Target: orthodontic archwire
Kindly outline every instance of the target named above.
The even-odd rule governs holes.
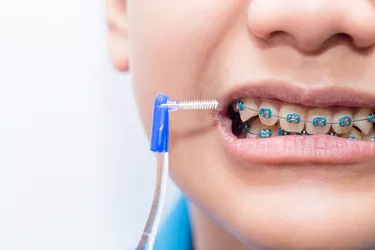
[[[293,120],[295,116],[292,115],[298,115],[294,113],[291,114],[292,116],[283,117],[278,115],[274,115],[272,114],[268,115],[264,113],[262,113],[262,109],[259,110],[247,107],[246,106],[243,102],[239,101],[234,103],[233,104],[238,111],[249,110],[257,112],[262,116],[266,118],[269,118],[274,117],[280,119],[289,120]],[[349,118],[348,122],[351,122],[346,126],[350,125],[355,122],[367,121],[370,122],[375,123],[375,114],[374,113],[370,114],[369,114],[368,118],[366,118],[354,120],[349,116],[345,116],[339,120],[344,118],[347,119]],[[339,125],[343,124],[343,126],[344,119],[343,122],[327,122],[323,123],[326,124],[323,126],[330,125]],[[313,123],[316,121],[303,120],[296,118],[298,121],[298,123],[302,122],[307,123]]]
[[[136,249],[139,250],[153,250],[161,219],[166,197],[167,185],[169,174],[169,112],[180,110],[212,110],[217,109],[219,103],[215,100],[197,101],[187,101],[179,102],[172,100],[165,94],[159,94],[155,99],[154,103],[151,134],[150,143],[150,151],[155,153],[157,161],[156,181],[153,200],[147,221],[143,233]]]

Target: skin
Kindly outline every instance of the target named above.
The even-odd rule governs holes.
[[[109,28],[109,50],[114,65],[120,72],[132,71],[134,92],[145,131],[150,134],[153,100],[157,94],[163,92],[176,100],[214,99],[243,82],[251,82],[264,79],[284,80],[306,88],[312,88],[328,85],[351,89],[360,89],[375,97],[375,2],[367,0],[286,0],[282,1],[244,0],[107,0],[107,13]],[[224,149],[217,122],[209,112],[176,112],[171,115],[171,138],[170,147],[171,177],[191,201],[191,213],[195,250],[249,249],[375,249],[375,161],[349,166],[275,166],[256,164],[239,160]]]

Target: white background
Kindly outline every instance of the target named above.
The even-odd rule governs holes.
[[[41,0],[9,0],[0,2],[0,250],[7,250],[58,250],[92,250],[101,249],[110,250],[129,249],[135,245],[146,221],[151,202],[155,170],[155,161],[148,149],[148,143],[141,127],[133,101],[130,77],[116,72],[109,61],[106,42],[105,0],[65,0],[61,1]],[[168,196],[169,205],[177,193],[173,186]]]

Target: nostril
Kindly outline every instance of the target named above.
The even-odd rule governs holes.
[[[264,39],[267,40],[269,44],[274,46],[277,45],[282,45],[297,46],[298,42],[296,38],[291,34],[285,31],[281,30],[277,30],[270,33],[269,32],[268,36]]]
[[[355,47],[354,40],[354,38],[350,35],[346,33],[335,33],[337,34],[333,34],[330,38],[326,40],[322,46],[322,48],[326,49],[330,47],[332,47],[339,44],[344,44],[350,46]]]
[[[338,33],[334,36],[338,39],[351,43],[353,43],[353,37],[350,35],[346,33]]]
[[[271,38],[277,36],[284,36],[288,33],[287,32],[280,30],[276,30],[278,31],[274,31],[269,34],[270,39]]]
[[[274,31],[270,33],[269,34],[267,38],[271,40],[284,39],[288,37],[289,38],[291,38],[291,35],[290,34],[286,32],[281,30],[276,30],[278,31]]]
[[[338,33],[335,35],[343,39],[348,39],[352,40],[352,38],[349,34],[345,33]]]

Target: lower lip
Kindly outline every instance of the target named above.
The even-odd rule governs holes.
[[[235,156],[254,163],[269,164],[283,164],[304,165],[319,164],[342,165],[354,164],[368,162],[375,159],[375,142],[350,140],[338,137],[326,135],[320,135],[298,136],[292,135],[275,137],[264,139],[239,139],[231,132],[231,125],[232,121],[227,117],[220,117],[220,129],[224,144],[228,151]]]

